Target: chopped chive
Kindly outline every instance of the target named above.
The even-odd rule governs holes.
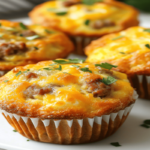
[[[145,44],[146,47],[150,49],[150,44]]]
[[[150,29],[144,29],[145,32],[149,32],[150,34]]]
[[[26,30],[27,29],[26,24],[25,26],[22,22],[19,24],[22,29]]]
[[[6,83],[10,80],[6,80],[4,82]]]
[[[121,52],[118,53],[125,54],[127,53]]]
[[[41,71],[41,69],[38,69],[38,71]]]
[[[90,22],[90,20],[87,20],[83,23],[88,26]]]
[[[26,37],[27,40],[33,40],[41,37],[39,35],[35,35],[33,36]]]
[[[125,36],[117,36],[119,37],[112,38],[112,40],[116,40],[124,37]]]
[[[19,36],[23,37],[23,34],[19,34]]]
[[[22,74],[22,72],[20,70],[15,76],[17,77],[18,76]]]
[[[55,13],[56,15],[61,16],[66,15],[67,14],[66,10],[65,12],[59,12]]]
[[[30,141],[28,138],[27,141]]]
[[[61,71],[62,70],[62,66],[60,64],[58,68],[55,68],[55,70],[60,70]]]
[[[38,47],[33,47],[37,50],[38,50]]]
[[[54,63],[52,64],[48,65],[50,66],[53,66],[58,64]]]
[[[45,70],[51,70],[53,69],[47,68],[42,68]]]
[[[105,85],[109,85],[117,81],[118,80],[110,76],[106,77],[108,78],[103,78],[102,81]]]
[[[60,64],[65,64],[78,63],[82,63],[86,60],[76,59],[69,59],[67,60],[53,60],[53,62]]]
[[[0,24],[0,28],[2,26],[1,22]]]
[[[2,34],[1,33],[0,38],[3,37],[4,34]]]
[[[55,31],[51,31],[47,29],[45,29],[45,33],[46,32],[49,34],[55,33],[53,32]]]
[[[96,67],[99,66],[101,67],[109,70],[113,68],[113,67],[116,68],[117,68],[117,66],[109,64],[110,63],[102,63],[100,64],[95,64]]]
[[[98,2],[103,2],[103,0],[82,0],[82,3],[86,5],[92,5]]]
[[[114,143],[109,143],[112,145],[116,147],[122,146],[118,143],[120,142],[112,142]]]
[[[80,70],[84,72],[88,72],[92,73],[91,69],[90,71],[89,68],[85,67],[84,68],[80,68]]]
[[[13,130],[13,132],[17,132],[17,130]]]

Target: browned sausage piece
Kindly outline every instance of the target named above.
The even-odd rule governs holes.
[[[50,93],[52,93],[54,89],[54,87],[60,87],[60,85],[50,84],[44,87],[40,87],[39,85],[35,84],[34,84],[30,86],[23,92],[25,98],[30,98],[34,99],[34,95],[42,95]]]
[[[87,91],[90,93],[92,93],[94,97],[101,97],[101,98],[106,96],[109,95],[111,88],[111,86],[109,85],[105,85],[105,84],[101,82],[101,79],[97,79],[95,80],[91,80],[91,81],[86,83],[88,87]]]
[[[81,2],[78,1],[80,0],[67,0],[63,2],[63,4],[65,7],[69,7],[76,4],[80,4]]]
[[[25,52],[27,49],[26,44],[22,42],[15,43],[11,43],[7,42],[9,43],[4,43],[0,44],[0,58],[3,58],[1,57],[6,56],[16,54],[19,52]]]
[[[37,35],[36,34],[34,31],[30,30],[25,30],[19,35],[25,37]]]
[[[28,71],[25,75],[27,79],[33,78],[37,78],[39,76],[35,73],[29,72]]]

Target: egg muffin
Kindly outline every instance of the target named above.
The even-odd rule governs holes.
[[[127,117],[137,97],[137,95],[131,86],[125,74],[110,70],[113,67],[117,67],[107,63],[103,64],[97,64],[83,63],[83,60],[75,59],[56,59],[58,60],[40,62],[36,64],[32,64],[22,67],[17,67],[0,78],[0,107],[4,116],[11,125],[21,134],[32,140],[61,144],[73,144],[86,143],[100,140],[112,134],[120,127]]]
[[[88,55],[87,62],[97,63],[104,62],[108,62],[119,67],[116,68],[116,70],[127,74],[133,86],[138,92],[140,97],[143,98],[150,99],[150,29],[148,29],[141,27],[133,27],[123,31],[115,34],[111,34],[94,41],[85,49],[85,53]]]
[[[123,3],[117,1],[103,0],[104,1],[98,0],[65,0],[63,1],[57,0],[53,1],[49,1],[35,7],[29,14],[29,15],[31,19],[34,23],[39,23],[45,26],[52,27],[56,29],[64,32],[68,34],[76,45],[76,53],[81,55],[84,54],[83,49],[90,41],[94,39],[110,33],[117,32],[132,26],[138,25],[138,11],[134,8],[130,6]]]
[[[24,25],[23,23],[19,22],[12,22],[4,20],[0,20],[0,76],[4,75],[7,72],[13,68],[17,66],[24,65],[31,63],[35,63],[42,60],[49,60],[59,58],[63,58],[67,56],[73,49],[73,45],[71,41],[69,40],[67,36],[60,32],[50,29],[52,28],[45,27],[38,25]]]

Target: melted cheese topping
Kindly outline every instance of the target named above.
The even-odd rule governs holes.
[[[150,69],[149,71],[150,63],[150,32],[145,32],[145,28],[139,27],[135,27],[128,29],[119,33],[109,35],[98,40],[93,42],[94,43],[90,45],[86,48],[86,52],[88,56],[87,62],[109,62],[113,64],[118,65],[118,69],[123,72],[130,74],[132,73],[143,74],[150,74]]]
[[[8,55],[3,57],[3,61],[0,61],[0,69],[5,70],[9,70],[16,66],[23,65],[25,65],[29,63],[33,63],[38,61],[58,58],[65,57],[73,50],[73,46],[72,42],[68,39],[69,38],[62,33],[61,33],[50,28],[48,28],[38,25],[30,25],[25,27],[28,29],[23,29],[20,24],[19,22],[12,22],[4,20],[0,20],[0,44],[5,43],[12,43],[16,44],[20,42],[22,42],[26,44],[27,50],[26,52],[15,54]],[[35,32],[35,34],[40,37],[38,38],[32,38],[32,36],[27,36],[29,37],[27,38],[31,38],[30,40],[25,37],[21,36],[21,33],[27,31],[25,30],[29,30]]]
[[[74,67],[73,64],[65,64],[61,65],[62,70],[46,70],[42,68],[51,68],[55,67],[50,65],[55,62],[49,61],[45,62],[41,62],[37,64],[33,65],[28,65],[24,67],[19,67],[14,69],[1,78],[0,91],[0,106],[4,109],[10,112],[16,113],[21,115],[36,116],[50,118],[73,118],[92,117],[96,115],[108,114],[108,113],[117,111],[123,109],[135,101],[132,96],[134,91],[127,79],[126,75],[112,70],[112,75],[105,73],[100,73],[101,68],[97,67],[93,64],[86,63],[78,64],[81,67]],[[94,79],[101,78],[107,78],[108,76],[112,76],[118,80],[111,84],[111,88],[110,92],[107,96],[102,98],[98,97],[94,97],[93,94],[87,91],[85,83]],[[33,84],[37,84],[41,87],[51,84],[60,86],[53,87],[53,92],[42,95],[35,95],[35,99],[24,97],[24,92],[27,88]],[[38,75],[37,78],[33,78],[27,79],[25,71],[29,69],[29,72],[35,73]],[[92,73],[82,71],[81,68],[83,68],[87,66]],[[56,64],[55,68],[58,68],[58,65]],[[20,70],[21,74],[17,75]]]
[[[79,4],[68,7],[64,6],[62,1],[49,1],[39,6],[35,7],[35,9],[29,13],[30,16],[34,22],[35,23],[40,23],[48,26],[52,26],[63,31],[74,35],[74,34],[79,35],[79,34],[84,35],[99,35],[109,33],[116,31],[119,31],[130,26],[137,25],[138,25],[137,16],[137,11],[133,8],[125,4],[113,1],[110,2],[96,3],[93,5],[89,5]],[[86,19],[87,20],[91,20],[89,21],[92,22],[96,20],[100,20],[104,21],[105,20],[109,20],[115,24],[114,26],[106,26],[99,29],[95,29],[85,24]],[[66,14],[64,15],[58,15],[56,14],[60,12],[66,12]]]

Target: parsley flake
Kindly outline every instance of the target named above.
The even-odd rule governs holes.
[[[125,54],[127,53],[121,52],[118,53]]]
[[[145,44],[146,47],[150,49],[150,44]]]
[[[90,22],[90,20],[87,20],[83,23],[88,26]]]
[[[47,68],[42,68],[45,70],[51,70],[53,69]]]
[[[40,37],[39,35],[36,35],[32,36],[26,37],[27,40],[32,40],[36,39]]]
[[[88,72],[92,73],[91,69],[90,71],[89,68],[85,67],[84,68],[80,68],[80,70],[84,72]]]
[[[37,50],[38,50],[38,47],[33,47]]]
[[[63,64],[76,63],[83,63],[84,61],[85,60],[77,59],[70,59],[66,60],[54,60],[52,61],[59,64]]]
[[[6,80],[4,82],[6,83],[10,80]]]
[[[116,40],[124,37],[125,36],[117,36],[119,37],[112,38],[112,40]]]
[[[112,145],[116,147],[122,146],[118,143],[120,142],[112,142],[114,143],[109,143]]]
[[[13,132],[17,132],[17,130],[13,130]]]
[[[103,78],[102,81],[105,85],[109,85],[117,81],[118,80],[110,76],[106,77],[108,78]]]
[[[17,77],[18,76],[22,74],[22,72],[20,70],[15,76]]]
[[[145,32],[149,32],[150,34],[150,29],[144,29]]]
[[[62,70],[62,66],[60,64],[58,68],[55,68],[55,70],[60,70],[61,71]]]
[[[56,15],[61,16],[66,15],[68,13],[65,11],[63,12],[59,12],[55,13]]]
[[[141,124],[140,126],[144,127],[145,128],[150,128],[150,126],[146,124]]]
[[[110,63],[103,63],[99,64],[95,64],[96,67],[99,66],[101,67],[109,70],[113,68],[113,67],[116,68],[117,66],[109,64]]]
[[[45,32],[49,34],[55,33],[53,32],[55,31],[51,31],[47,29],[45,29]]]
[[[19,24],[22,29],[26,30],[27,29],[26,24],[25,26],[22,22]]]
[[[103,0],[82,0],[82,3],[86,5],[92,5],[98,2],[103,2]]]
[[[28,138],[27,141],[30,141]]]

